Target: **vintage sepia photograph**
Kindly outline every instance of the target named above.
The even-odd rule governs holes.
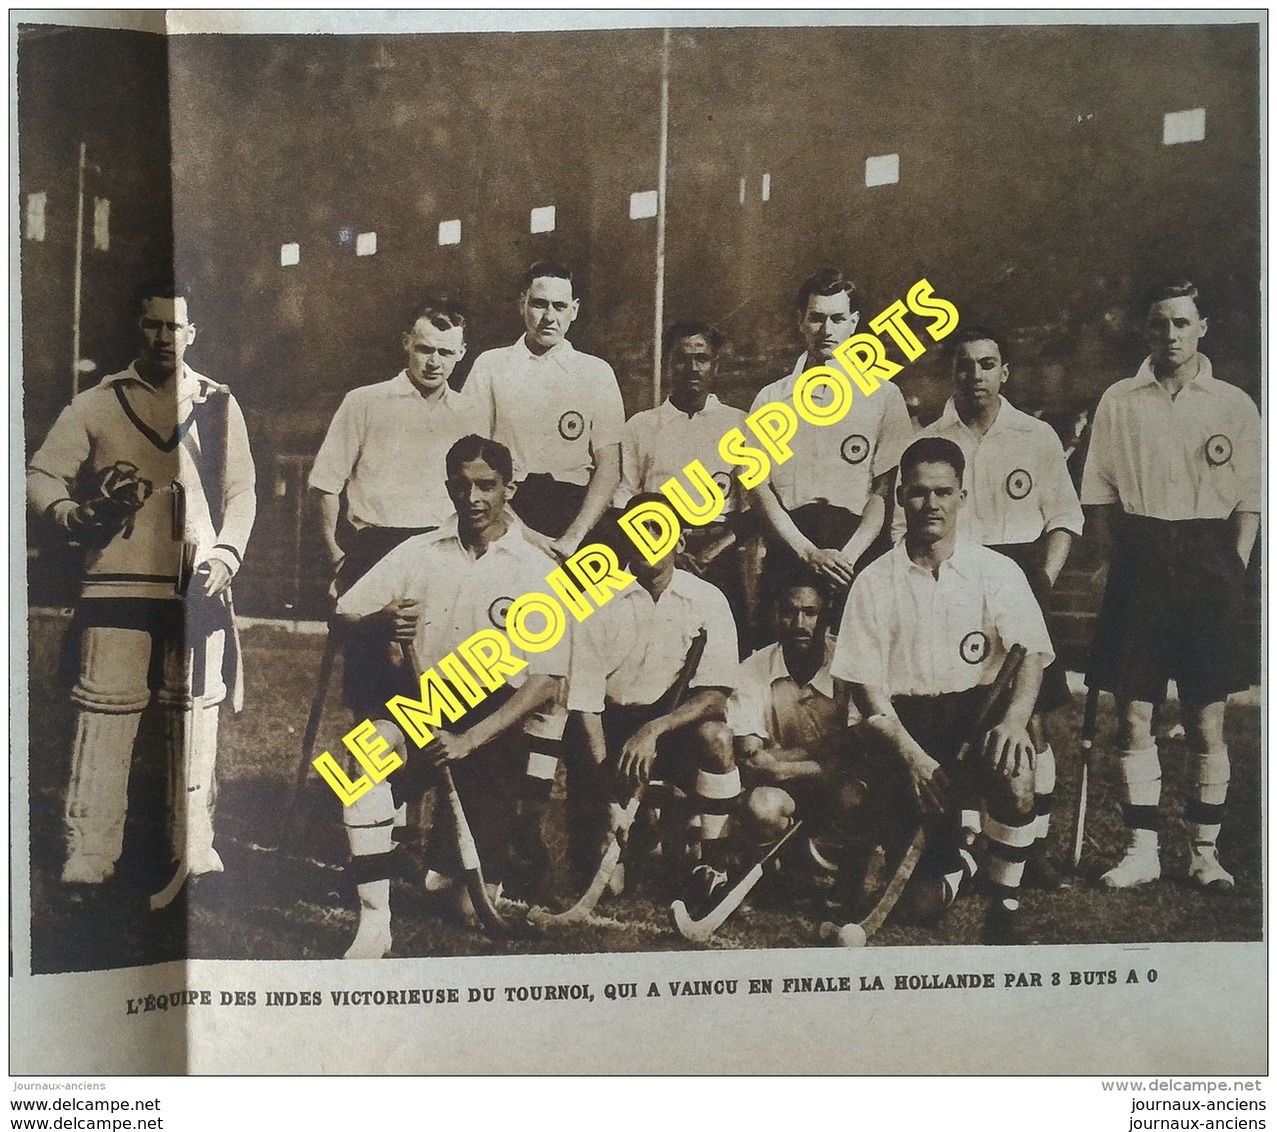
[[[814,994],[1001,989],[997,1011],[1033,1013],[1012,987],[1059,995],[1063,1033],[1082,1033],[1081,994],[1135,1029],[1197,999],[1164,975],[1206,964],[1235,997],[1263,999],[1265,860],[1262,708],[1263,14],[873,21],[839,26],[811,14],[536,30],[454,30],[294,17],[177,19],[166,33],[15,15],[12,107],[15,439],[12,646],[26,694],[13,698],[11,891],[16,1012],[87,978],[102,1034],[162,1012],[176,1044],[155,1059],[25,1043],[24,1072],[102,1066],[259,1072],[225,1044],[264,1006],[281,1036],[347,1008],[469,1003],[483,1029],[520,1004],[560,1016],[598,1000],[753,995]],[[1228,1063],[1184,1040],[1127,1047],[1146,1072],[1204,1072]],[[588,1025],[564,1051],[492,1056],[487,1071],[582,1068]],[[897,1043],[860,1062],[829,1056],[772,1071],[909,1071]],[[648,1072],[679,1067],[658,1049],[658,1007],[633,1003]],[[1261,1004],[1246,1011],[1238,1065],[1267,1065]],[[992,1071],[996,1052],[954,1052],[941,1071]],[[944,1000],[940,1028],[957,1034],[974,995]],[[362,1071],[437,1071],[405,1050]],[[1034,1072],[1093,1071],[1104,1045]],[[1202,1025],[1224,1027],[1237,1002],[1213,998]],[[892,1042],[924,1022],[911,1004]]]

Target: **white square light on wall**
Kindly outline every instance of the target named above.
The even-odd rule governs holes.
[[[554,205],[533,208],[530,213],[530,233],[540,233],[554,231],[556,226],[556,209]]]
[[[439,222],[438,233],[438,242],[439,246],[456,245],[461,242],[461,222],[458,218]]]
[[[630,218],[635,220],[656,217],[658,209],[658,194],[656,190],[631,193],[630,199]]]
[[[1168,145],[1202,141],[1205,137],[1205,108],[1196,108],[1188,110],[1172,112],[1164,114],[1163,131],[1163,144]]]
[[[771,177],[769,172],[763,174],[761,185],[761,199],[765,202],[770,200],[771,192]]]
[[[291,243],[285,243],[280,246],[280,265],[285,267],[299,265],[300,257],[300,247],[299,243],[293,242]]]
[[[899,153],[871,156],[865,161],[865,183],[867,187],[874,187],[899,183]]]
[[[33,192],[28,194],[26,210],[26,235],[29,240],[43,242],[46,237],[46,222],[47,192]]]
[[[106,198],[95,198],[94,203],[93,237],[94,243],[94,249],[98,251],[108,251],[110,247],[110,200]]]
[[[376,254],[377,248],[377,232],[363,232],[356,235],[355,250],[357,256],[372,256]]]

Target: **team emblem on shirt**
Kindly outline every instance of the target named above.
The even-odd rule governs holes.
[[[720,471],[713,474],[712,479],[726,497],[730,493],[731,487],[731,477],[729,473],[725,471]]]
[[[1214,434],[1206,441],[1205,453],[1208,464],[1214,467],[1222,466],[1230,461],[1233,453],[1232,441],[1225,434]]]
[[[974,665],[983,662],[988,656],[991,649],[990,639],[984,632],[976,630],[969,633],[961,639],[959,650],[960,654],[964,662]]]
[[[1032,475],[1025,469],[1017,468],[1008,475],[1005,484],[1007,493],[1014,501],[1023,499],[1031,492],[1033,485]]]
[[[870,442],[864,435],[852,434],[845,439],[841,446],[841,456],[847,463],[855,465],[864,461],[870,453]]]
[[[506,627],[508,612],[514,601],[513,597],[503,596],[493,601],[489,607],[488,614],[490,621],[495,628],[504,631]]]
[[[558,424],[559,435],[566,440],[573,441],[581,437],[584,431],[584,419],[581,413],[574,410],[569,410],[560,417]]]

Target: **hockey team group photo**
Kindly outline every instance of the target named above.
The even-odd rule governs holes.
[[[689,29],[501,35],[180,37],[41,26],[17,38],[29,742],[25,769],[32,971],[100,970],[186,958],[387,960],[426,956],[740,948],[1192,942],[1263,938],[1260,519],[1263,511],[1258,40],[1254,26]]]

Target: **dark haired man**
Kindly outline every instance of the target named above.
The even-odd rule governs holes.
[[[172,900],[188,875],[222,871],[222,863],[212,843],[218,710],[230,690],[234,711],[242,706],[242,676],[228,588],[242,561],[256,513],[255,474],[242,412],[226,387],[192,370],[184,360],[196,334],[186,296],[168,280],[141,288],[138,294],[139,355],[129,367],[79,395],[63,410],[27,468],[29,504],[86,549],[81,597],[72,627],[78,673],[71,696],[78,710],[65,815],[67,852],[63,883],[98,884],[112,876],[122,849],[132,748],[153,689],[165,707],[170,757],[173,855],[178,865],[172,883],[151,901],[156,908]],[[83,493],[86,478],[103,487],[93,498]]]
[[[570,270],[558,263],[534,263],[524,275],[518,303],[526,331],[515,344],[487,351],[476,360],[463,392],[476,407],[487,434],[505,444],[512,452],[519,491],[512,504],[526,525],[541,536],[548,552],[564,559],[577,550],[611,504],[620,479],[620,441],[625,412],[615,374],[604,360],[575,350],[565,335],[581,309]]]
[[[832,837],[831,843],[849,848],[858,835],[853,816],[864,798],[863,769],[854,754],[848,723],[849,694],[847,685],[830,674],[833,642],[828,632],[830,608],[827,586],[810,575],[793,575],[780,583],[774,597],[776,643],[763,647],[742,663],[737,686],[727,704],[727,719],[745,789],[745,821],[750,836],[761,844],[781,835],[795,815],[804,817],[813,836]]]
[[[1082,482],[1082,502],[1090,507],[1103,543],[1113,545],[1108,582],[1096,629],[1090,678],[1117,697],[1119,755],[1128,841],[1125,857],[1102,877],[1106,886],[1126,889],[1161,877],[1157,832],[1162,769],[1150,726],[1155,706],[1165,697],[1168,679],[1176,680],[1189,749],[1190,882],[1209,890],[1231,889],[1235,881],[1219,862],[1217,844],[1231,771],[1223,726],[1227,696],[1248,683],[1247,662],[1240,649],[1244,578],[1259,524],[1262,493],[1260,416],[1253,401],[1242,390],[1213,378],[1210,360],[1198,349],[1208,327],[1196,286],[1184,280],[1153,289],[1141,311],[1149,354],[1134,377],[1119,381],[1105,392],[1097,409]]]
[[[767,537],[766,577],[770,580],[804,566],[842,592],[853,579],[857,564],[883,530],[890,475],[914,433],[902,393],[893,383],[885,383],[870,396],[856,395],[848,413],[836,426],[801,429],[792,444],[793,454],[788,461],[774,468],[767,482],[752,491]],[[825,269],[806,280],[797,295],[798,325],[807,347],[788,376],[763,388],[754,399],[751,412],[772,401],[788,402],[803,371],[813,365],[837,365],[833,351],[856,331],[861,315],[861,295],[856,285],[839,270]]]
[[[514,491],[511,455],[504,444],[471,434],[452,445],[446,456],[446,485],[456,513],[438,529],[401,542],[337,600],[337,617],[378,631],[382,642],[412,642],[419,662],[429,667],[480,630],[504,630],[508,606],[522,594],[542,589],[554,562],[526,538],[526,530],[508,507]],[[431,768],[444,760],[451,765],[489,881],[504,880],[512,817],[512,792],[533,743],[526,735],[550,728],[569,649],[566,640],[551,650],[525,656],[511,644],[512,654],[528,664],[464,715],[465,730],[437,733],[424,751],[411,753],[397,724],[370,711],[378,735],[407,761],[343,811],[360,902],[360,927],[344,958],[382,958],[392,947],[389,879],[397,804],[419,796],[433,784]],[[382,702],[397,694],[418,698],[418,674],[401,664],[396,682],[382,688]],[[435,885],[457,874],[457,862],[436,843],[431,850]],[[459,702],[468,703],[466,689],[457,688]]]
[[[573,644],[567,703],[582,725],[591,762],[603,776],[573,802],[577,838],[593,823],[587,809],[596,803],[595,818],[601,817],[602,799],[621,799],[654,776],[677,783],[688,795],[697,814],[699,862],[694,866],[692,899],[701,908],[725,882],[728,818],[740,793],[740,781],[724,716],[726,699],[736,682],[738,666],[737,630],[725,597],[711,584],[676,566],[673,551],[653,565],[628,542],[629,556],[623,563],[638,582],[620,592],[578,627]],[[668,697],[697,634],[704,630],[707,644],[681,704],[671,706]],[[658,494],[639,494],[631,505],[663,500]],[[612,817],[619,817],[620,803],[613,801]]]
[[[963,482],[969,497],[961,512],[959,536],[1006,554],[1022,567],[1045,613],[1056,581],[1067,560],[1072,542],[1082,532],[1083,516],[1058,436],[1049,425],[1015,408],[1001,392],[1010,375],[1004,345],[996,331],[964,322],[945,342],[954,390],[940,417],[919,434],[949,438],[962,448],[967,464]],[[1042,692],[1029,728],[1035,744],[1035,844],[1026,866],[1025,883],[1052,889],[1061,883],[1045,853],[1056,776],[1054,754],[1043,727],[1041,714],[1068,705],[1071,700],[1062,667],[1054,663],[1044,673]],[[896,536],[904,534],[904,513],[897,513]]]
[[[623,508],[635,494],[659,492],[663,484],[672,477],[683,477],[683,470],[692,460],[700,460],[722,490],[726,501],[720,518],[704,526],[684,529],[686,549],[679,564],[716,585],[727,597],[740,628],[748,624],[742,558],[736,553],[743,494],[730,466],[718,453],[719,439],[732,428],[744,428],[745,413],[720,401],[714,391],[723,337],[717,329],[699,320],[677,321],[666,328],[662,342],[667,398],[658,408],[641,411],[627,421],[622,436],[622,480],[615,504]]]
[[[950,902],[971,863],[959,838],[962,803],[983,801],[993,899],[983,937],[989,943],[1017,943],[1018,892],[1025,856],[1034,839],[1032,743],[1027,731],[1044,668],[1054,655],[1041,612],[1022,571],[1011,560],[984,547],[957,541],[958,516],[966,499],[963,450],[947,438],[927,437],[912,442],[901,458],[897,500],[906,515],[906,536],[889,552],[864,569],[851,587],[831,666],[832,675],[849,683],[866,744],[881,762],[871,789],[894,793],[896,805],[881,808],[893,821],[885,836],[898,847],[908,840],[920,810],[929,835],[927,853],[919,867],[920,879],[944,886],[943,903]],[[1010,648],[1023,644],[1028,655],[995,724],[983,736],[970,735],[985,687],[993,682]],[[964,739],[975,741],[966,763],[957,762]]]

